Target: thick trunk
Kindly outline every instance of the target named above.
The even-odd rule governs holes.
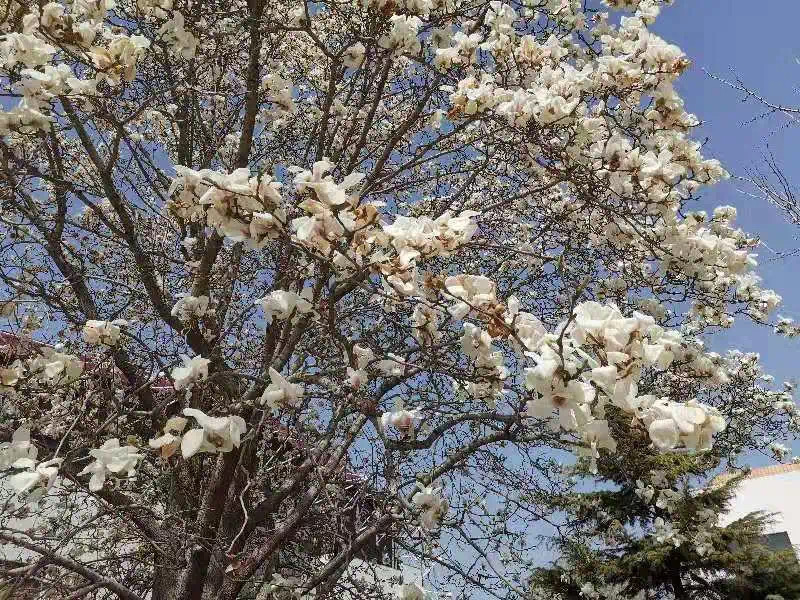
[[[226,500],[228,489],[231,484],[238,460],[238,452],[229,452],[218,459],[217,466],[204,496],[197,519],[196,539],[191,542],[192,546],[187,551],[188,564],[182,572],[177,584],[176,600],[200,600],[206,580],[212,549]]]
[[[673,590],[676,600],[690,600],[690,597],[684,587],[679,568],[675,568],[672,573],[671,581]]]
[[[167,565],[160,565],[156,564],[153,575],[152,596],[152,600],[175,600],[175,582],[176,572],[175,568]],[[158,561],[160,557],[156,556],[154,560]]]

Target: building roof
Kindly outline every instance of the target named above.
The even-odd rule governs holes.
[[[752,468],[744,479],[754,479],[794,472],[800,472],[800,463],[793,463],[789,464],[782,464],[763,467]],[[718,475],[713,478],[711,482],[711,486],[722,485],[734,477],[742,473],[742,471],[730,471]]]
[[[796,471],[800,471],[800,463],[790,463],[792,464],[771,465],[771,466],[755,468],[751,470],[746,478],[751,479],[775,475]]]

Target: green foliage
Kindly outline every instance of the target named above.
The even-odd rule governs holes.
[[[724,527],[719,525],[746,473],[708,480],[722,460],[712,452],[697,455],[658,453],[650,448],[645,433],[630,428],[626,434],[613,414],[609,418],[619,444],[617,453],[601,457],[591,490],[585,492],[578,484],[585,484],[589,474],[581,469],[582,478],[569,493],[559,496],[552,504],[566,515],[566,525],[552,542],[561,557],[552,566],[534,571],[531,578],[532,596],[565,600],[595,598],[650,600],[663,599],[690,600],[765,600],[770,596],[791,600],[800,598],[800,566],[793,551],[773,552],[764,545],[763,534],[773,515],[753,513]]]

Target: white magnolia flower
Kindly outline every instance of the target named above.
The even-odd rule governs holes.
[[[274,410],[278,411],[288,406],[295,408],[299,406],[304,394],[304,389],[302,385],[291,383],[278,372],[274,368],[270,367],[269,372],[271,383],[265,390],[261,397],[261,404],[268,406]]]
[[[266,75],[262,82],[262,86],[267,92],[268,101],[274,104],[277,112],[295,113],[297,108],[294,98],[294,86],[291,80],[286,79],[275,73],[271,73]]]
[[[488,332],[473,324],[466,321],[463,325],[463,333],[460,341],[462,351],[468,356],[478,361],[485,361],[491,353],[492,347],[492,337]]]
[[[205,295],[197,297],[189,295],[178,299],[172,309],[171,314],[178,317],[183,322],[189,321],[193,318],[201,318],[208,312],[209,302],[209,297]]]
[[[437,109],[431,114],[428,121],[428,125],[434,129],[438,130],[441,128],[442,124],[445,114],[445,112],[440,109]]]
[[[397,593],[396,595],[398,600],[426,600],[427,596],[427,592],[416,584],[414,583],[406,583],[398,586]]]
[[[246,423],[242,417],[235,415],[224,417],[212,417],[197,409],[187,408],[182,411],[185,416],[193,417],[201,428],[191,430],[182,436],[181,449],[184,459],[188,459],[198,453],[224,453],[240,446],[242,436],[246,431]]]
[[[312,311],[313,308],[312,301],[313,290],[309,287],[303,289],[300,295],[294,292],[282,290],[276,290],[272,292],[267,296],[259,301],[267,318],[271,318],[275,317],[280,320],[287,320],[295,314],[304,314]]]
[[[440,312],[436,309],[420,302],[415,307],[412,317],[413,335],[421,345],[431,345],[440,340],[441,334],[438,329],[439,320],[441,316]]]
[[[181,367],[177,367],[172,371],[171,375],[174,382],[174,389],[179,390],[184,389],[195,382],[203,380],[208,377],[208,366],[211,360],[198,356],[192,357],[191,360],[188,356],[182,355],[182,359],[185,364]]]
[[[0,392],[5,392],[12,391],[24,373],[24,368],[21,360],[17,359],[10,365],[6,367],[0,367]]]
[[[529,367],[524,369],[524,385],[527,390],[536,390],[540,392],[544,392],[552,388],[555,375],[561,365],[561,357],[548,345],[543,343],[540,353],[530,352],[526,352],[525,355],[534,359],[536,363],[535,367]]]
[[[644,411],[643,419],[647,425],[651,440],[655,446],[661,450],[669,450],[682,444],[687,450],[706,450],[710,448],[715,434],[725,429],[725,421],[716,409],[693,400],[683,404],[662,399],[653,403],[649,408]]]
[[[540,418],[547,418],[551,416],[553,411],[557,412],[559,426],[566,430],[575,430],[586,424],[589,420],[585,407],[594,396],[594,392],[590,385],[576,380],[570,380],[565,386],[556,378],[552,387],[548,390],[540,391],[538,397],[525,403],[528,416]]]
[[[449,509],[449,502],[441,496],[441,489],[432,487],[420,487],[420,490],[413,495],[412,502],[423,511],[420,516],[420,523],[424,529],[430,530],[436,529],[441,521],[447,513]]]
[[[363,44],[358,42],[351,46],[342,54],[342,62],[347,67],[356,69],[356,68],[360,67],[364,60],[365,54],[365,48]]]
[[[682,440],[685,447],[689,449],[701,451],[711,449],[714,434],[721,432],[726,428],[726,423],[724,419],[717,409],[713,407],[699,403],[695,400],[691,400],[685,404],[691,410],[701,410],[704,416],[703,420],[698,423],[688,431],[682,435]]]
[[[600,456],[599,449],[605,449],[612,453],[616,452],[617,444],[611,435],[610,429],[607,420],[603,420],[595,419],[586,424],[581,430],[583,441],[589,448],[579,448],[579,455],[590,456],[590,472],[596,474],[597,472],[597,460]]]
[[[674,358],[674,353],[664,345],[660,343],[650,344],[645,343],[643,346],[643,357],[647,365],[655,365],[661,369],[668,369]]]
[[[298,192],[313,191],[316,200],[306,200],[300,207],[312,213],[316,213],[322,208],[316,204],[328,207],[334,207],[346,204],[350,197],[348,190],[356,185],[366,176],[362,173],[350,173],[340,183],[336,183],[329,173],[336,165],[324,159],[314,163],[311,171],[295,167],[290,167],[290,172],[294,173],[294,181]]]
[[[675,421],[670,417],[655,419],[649,424],[648,431],[651,440],[656,447],[661,450],[668,450],[677,446],[679,442],[679,432]]]
[[[102,488],[109,473],[122,474],[128,478],[134,475],[136,466],[142,455],[137,453],[137,448],[129,445],[120,446],[118,438],[110,438],[100,448],[91,450],[90,454],[95,460],[84,468],[78,475],[91,474],[89,489],[94,492],[98,491]]]
[[[421,44],[417,37],[418,29],[422,25],[422,21],[415,16],[400,15],[396,14],[391,17],[392,28],[388,34],[380,37],[378,44],[383,48],[391,48],[397,55],[405,53],[414,54],[420,52]]]
[[[387,376],[398,377],[402,376],[405,371],[405,362],[403,358],[391,353],[387,353],[388,358],[378,361],[375,367],[382,373]]]
[[[120,336],[120,326],[128,325],[126,321],[118,319],[111,322],[99,320],[88,320],[85,324],[83,330],[83,336],[86,343],[93,345],[97,345],[101,344],[111,346],[115,345],[118,341]]]
[[[30,492],[29,499],[31,502],[42,497],[52,486],[58,473],[58,468],[63,460],[60,458],[48,460],[37,465],[33,459],[27,458],[21,458],[13,466],[24,470],[9,477],[9,484],[14,491],[20,495],[26,494]]]
[[[617,377],[617,368],[611,364],[607,366],[604,366],[593,368],[587,378],[588,380],[593,381],[603,390],[610,394],[613,393],[616,385]]]
[[[56,349],[43,346],[40,350],[41,354],[29,362],[28,371],[42,382],[57,384],[68,383],[77,380],[83,372],[84,364],[77,357],[60,352]]]
[[[524,347],[517,350],[526,351],[535,351],[546,334],[546,329],[540,320],[534,315],[530,313],[520,311],[520,301],[514,296],[510,296],[507,302],[507,311],[505,317],[505,324],[513,328],[516,333],[516,338],[512,338],[512,343],[516,343],[517,338],[521,341]]]
[[[28,459],[35,461],[37,454],[37,450],[30,440],[30,431],[26,426],[21,426],[13,432],[11,441],[0,444],[0,470],[8,470],[18,459]]]
[[[367,371],[363,369],[354,369],[348,366],[346,372],[347,372],[348,384],[355,389],[359,389],[369,381],[369,377]]]
[[[180,445],[182,439],[181,435],[187,424],[187,420],[179,416],[175,416],[168,419],[163,429],[163,435],[149,440],[149,446],[160,451],[162,458],[168,458],[175,453]]]
[[[448,310],[455,320],[463,318],[474,308],[478,308],[496,301],[496,284],[487,277],[480,275],[459,275],[445,278],[445,290],[460,301],[448,308]]]
[[[367,365],[375,358],[374,354],[369,347],[363,347],[357,344],[353,346],[353,352],[356,356],[357,368],[360,369],[366,369]]]
[[[419,409],[414,409],[410,410],[406,409],[402,400],[397,400],[395,407],[391,412],[384,412],[381,416],[381,423],[384,430],[390,425],[405,432],[410,431],[414,426],[416,421],[420,420],[422,417]]]
[[[144,54],[149,45],[149,40],[143,36],[137,35],[129,37],[123,34],[118,34],[113,36],[107,48],[98,45],[89,47],[89,54],[95,66],[101,72],[97,75],[112,85],[120,84],[120,75],[124,75],[125,81],[133,81],[136,73],[136,65],[138,58]],[[118,64],[123,67],[122,73],[117,69],[111,69]]]
[[[427,216],[413,217],[397,215],[391,224],[383,223],[382,230],[390,239],[393,247],[398,251],[400,266],[407,266],[419,256],[448,256],[456,249],[469,241],[477,229],[477,223],[472,219],[480,214],[476,211],[463,211],[454,217],[451,212],[447,211],[440,216],[434,219]]]
[[[179,53],[182,57],[187,59],[192,58],[195,54],[197,46],[197,40],[190,32],[185,29],[185,23],[183,15],[177,11],[172,11],[172,18],[163,24],[159,31],[159,35],[172,46],[173,51]]]
[[[655,322],[652,317],[637,312],[631,317],[625,318],[616,306],[612,304],[603,305],[596,302],[584,302],[577,306],[574,312],[575,316],[574,322],[570,334],[579,344],[600,343],[606,350],[619,351],[627,346],[630,341],[631,334],[635,331],[645,334]]]

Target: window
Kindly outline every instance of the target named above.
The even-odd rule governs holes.
[[[786,531],[782,532],[768,534],[763,536],[762,541],[771,551],[791,550],[793,546]]]

